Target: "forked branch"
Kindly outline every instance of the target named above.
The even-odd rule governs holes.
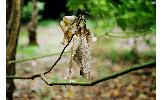
[[[47,80],[43,73],[42,74],[38,74],[31,76],[24,77],[12,76],[8,76],[5,78],[10,79],[35,79],[36,77],[40,77],[46,84],[50,86],[57,85],[65,85],[80,86],[92,86],[97,84],[101,82],[108,81],[106,80],[114,79],[118,77],[131,72],[134,71],[141,69],[147,68],[151,68],[156,66],[156,61],[150,61],[145,63],[132,66],[130,66],[130,67],[119,72],[114,73],[106,76],[100,79],[94,80],[96,81],[88,82],[51,82]]]
[[[59,57],[52,66],[51,66],[49,70],[44,73],[45,74],[49,73],[54,67],[55,65],[56,67],[56,65],[61,58],[67,46],[69,45],[73,38],[74,35],[74,33],[68,42],[63,49]]]

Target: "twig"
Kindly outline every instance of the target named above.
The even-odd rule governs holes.
[[[42,74],[46,74],[49,73],[58,62],[61,58],[66,48],[70,43],[73,38],[74,34],[73,34],[69,41],[65,46],[62,51],[59,57],[55,62],[50,68],[48,71],[47,71]],[[21,77],[17,76],[7,76],[7,79],[33,79],[37,77],[41,77],[40,76],[42,73],[41,74],[37,74],[30,76]],[[32,60],[31,58],[30,60]],[[36,59],[37,59],[37,58],[36,57]]]
[[[20,76],[6,76],[6,79],[32,79],[32,80],[38,77],[40,77],[41,74],[34,74],[36,75],[28,76],[22,76],[24,77]]]
[[[136,38],[144,35],[135,35],[135,34],[131,35],[130,36],[128,35],[128,36],[111,35],[115,33],[126,33],[126,34],[137,33],[137,32],[133,32],[133,31],[132,32],[131,31],[130,32],[128,31],[128,32],[106,32],[106,33],[100,36],[98,36],[98,39],[105,36],[108,36],[113,38]],[[139,32],[139,33],[145,33],[145,32]],[[145,34],[144,34],[145,35]]]
[[[65,51],[65,50],[72,40],[74,35],[75,34],[73,34],[69,41],[65,46],[60,54],[59,58],[55,61],[55,63],[51,66],[49,70],[43,73],[45,74],[49,73],[53,68],[55,65],[56,67],[56,65],[61,58],[63,54]],[[37,75],[23,77],[17,77],[19,76],[16,77],[12,76],[8,76],[8,79],[13,79],[11,78],[18,79],[33,79],[40,76],[42,74],[35,74]],[[14,63],[18,62],[27,61],[40,58],[45,57],[47,57],[47,54],[46,56],[34,57],[36,58],[28,59],[20,60],[9,62],[10,63]],[[54,54],[52,55],[57,55],[55,54]],[[67,52],[69,52],[68,50]],[[50,54],[49,56],[51,56]]]
[[[51,56],[61,54],[59,53],[52,53],[54,54],[50,54],[36,57],[24,59],[15,60],[9,61],[9,64],[14,63],[16,63],[28,61],[37,59]],[[66,51],[63,53],[69,53],[71,51]]]
[[[61,54],[59,53],[52,53],[54,54],[50,54],[36,57],[24,59],[14,60],[12,60],[8,62],[9,64],[13,63],[17,63],[22,62],[33,60],[45,57],[56,55]],[[110,33],[106,33],[102,35],[97,37],[98,40],[103,37],[106,36],[112,37],[115,38],[132,38],[130,37],[134,38],[132,37],[138,37],[142,35],[136,36],[132,35],[134,36],[118,36],[110,34],[111,33],[120,33],[118,32],[108,32]],[[64,53],[68,53],[71,51],[64,51]]]
[[[41,75],[41,79],[48,85],[50,86],[57,85],[65,85],[80,86],[92,86],[105,81],[116,78],[123,75],[128,73],[134,71],[145,68],[147,68],[156,67],[153,65],[156,65],[156,61],[152,61],[150,62],[145,63],[138,65],[132,66],[122,71],[115,73],[114,73],[110,75],[106,76],[103,78],[90,82],[51,82],[47,81],[45,77],[43,76],[45,75]]]
[[[63,49],[59,57],[55,62],[50,68],[49,70],[44,73],[45,74],[49,73],[58,62],[61,58],[67,46],[69,45],[73,38],[74,34],[73,34],[69,41]]]
[[[80,86],[92,86],[98,84],[98,83],[106,81],[112,79],[116,78],[123,75],[131,72],[134,71],[141,69],[147,68],[151,68],[156,66],[156,61],[150,61],[145,63],[132,66],[131,66],[128,68],[119,72],[114,73],[106,76],[100,79],[90,82],[51,82],[46,79],[44,75],[45,74],[39,74],[31,76],[26,77],[10,76],[5,77],[8,79],[33,79],[37,77],[41,77],[41,78],[46,84],[50,86],[57,85],[65,85]]]

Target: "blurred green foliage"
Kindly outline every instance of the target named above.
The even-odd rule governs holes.
[[[85,10],[91,13],[91,15],[97,19],[97,23],[96,23],[98,26],[106,28],[108,32],[112,30],[115,26],[119,26],[124,30],[128,29],[129,28],[133,29],[133,31],[150,31],[155,32],[156,6],[155,1],[151,0],[68,0],[67,7],[68,7],[70,11],[74,11],[75,13],[78,9],[83,10]]]
[[[23,6],[22,16],[22,20],[25,22],[27,22],[31,19],[32,11],[33,6],[32,1],[30,1],[26,4],[28,5]],[[40,11],[44,10],[44,3],[42,2],[37,2],[38,11]],[[41,19],[43,17],[40,15],[39,14],[38,19]]]
[[[28,4],[27,5],[23,7],[22,15],[22,19],[26,21],[29,21],[31,17],[32,9],[32,2],[28,2]]]
[[[56,25],[57,24],[55,20],[47,19],[49,20],[43,20],[39,22],[39,26],[46,27],[50,26],[51,25]]]

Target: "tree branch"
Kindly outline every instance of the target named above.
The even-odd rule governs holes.
[[[49,70],[44,73],[45,74],[49,73],[58,62],[61,58],[67,46],[69,45],[73,38],[74,34],[72,36],[66,45],[63,49],[59,57],[55,62],[50,68]]]
[[[104,34],[100,36],[98,36],[98,39],[103,37],[108,36],[114,38],[135,38],[146,35],[147,32],[147,34],[154,33],[149,31],[137,32],[132,31],[128,31],[126,32],[107,32]],[[123,34],[123,33],[128,35],[128,36],[125,36],[113,35],[117,33],[119,34]],[[133,33],[141,33],[139,34],[132,34]],[[129,35],[127,34],[131,34],[130,35]]]
[[[51,56],[61,54],[59,53],[52,53],[54,54],[49,54],[41,56],[30,58],[25,59],[13,60],[9,61],[8,64],[16,63],[28,61],[37,59]],[[111,34],[118,33],[124,33],[122,32],[108,32],[110,33],[106,33],[100,36],[97,36],[97,38],[98,40],[103,37],[107,36],[117,38],[133,38],[138,37],[143,35],[136,36],[132,35],[134,36],[119,36],[113,35]],[[71,51],[64,51],[64,53],[68,53]],[[126,32],[127,34],[131,32]],[[132,31],[132,33],[133,33],[133,32]]]
[[[132,66],[122,71],[115,73],[112,74],[104,77],[100,79],[90,82],[69,82],[71,83],[67,82],[51,82],[47,81],[43,74],[42,73],[41,78],[47,85],[51,86],[56,85],[65,85],[80,86],[92,86],[105,81],[116,78],[123,75],[128,73],[134,71],[145,68],[147,68],[156,67],[153,65],[156,65],[156,61],[152,61],[138,65]]]
[[[52,53],[54,54],[50,54],[36,57],[24,59],[16,60],[9,61],[9,64],[14,63],[16,63],[28,61],[37,59],[51,56],[61,54],[59,53]],[[69,53],[71,51],[64,51],[64,53]]]
[[[112,79],[116,78],[123,75],[131,72],[134,71],[141,69],[147,68],[151,68],[156,66],[156,61],[150,61],[145,63],[132,66],[131,66],[128,68],[119,72],[114,73],[106,76],[100,79],[90,82],[51,82],[46,79],[44,75],[45,74],[38,74],[31,76],[24,77],[12,76],[7,76],[6,79],[33,79],[37,77],[41,77],[41,78],[46,84],[50,86],[57,85],[65,85],[80,86],[92,86],[98,84],[98,83],[106,81]]]
[[[6,79],[32,79],[32,80],[38,77],[40,77],[41,74],[34,74],[36,75],[28,76],[22,76],[24,77],[20,76],[6,76]]]
[[[70,43],[72,41],[74,34],[72,35],[72,37],[70,38],[69,42],[65,46],[63,49],[58,59],[55,61],[55,63],[53,64],[48,71],[44,72],[43,74],[46,74],[49,73],[58,62],[61,58],[65,50]],[[40,77],[41,76],[41,74],[36,74],[31,76],[19,77],[19,76],[7,76],[7,79],[33,79],[37,77]],[[23,60],[23,61],[28,61],[29,60],[37,59],[39,57],[33,58],[33,59],[25,59],[25,60]],[[9,63],[21,62],[20,61],[14,61]],[[22,61],[22,60],[21,60]]]

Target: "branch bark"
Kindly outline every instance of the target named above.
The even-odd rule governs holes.
[[[41,74],[41,78],[46,84],[50,86],[57,85],[65,85],[80,86],[93,86],[99,83],[112,79],[116,78],[123,75],[131,72],[134,71],[145,68],[149,68],[154,67],[155,64],[156,66],[156,62],[154,61],[146,63],[140,65],[136,65],[128,68],[122,71],[115,73],[114,73],[110,75],[106,76],[103,78],[90,82],[85,82],[87,83],[81,82],[70,82],[72,83],[66,82],[67,83],[63,82],[57,82],[59,83],[55,82],[51,82],[47,80],[43,74]]]
[[[7,61],[6,66],[6,74],[9,75],[15,75],[16,71],[15,73],[15,64],[13,63],[11,64],[7,63],[11,60],[15,60],[16,50],[17,43],[19,30],[20,28],[20,22],[21,2],[23,1],[19,0],[8,0],[7,3],[7,16],[6,14],[7,19],[6,24],[7,24],[6,31],[6,63]],[[12,95],[14,91],[15,87],[13,80],[11,79],[12,80],[7,80],[6,83],[6,90],[7,100],[13,100]]]
[[[15,76],[7,76],[6,79],[33,79],[39,77],[48,85],[50,86],[57,85],[65,85],[80,86],[92,86],[97,84],[108,80],[117,78],[118,77],[131,72],[134,71],[141,69],[147,68],[151,68],[156,66],[156,61],[150,61],[145,63],[132,66],[130,66],[130,67],[119,72],[114,73],[106,76],[100,79],[90,82],[52,82],[46,79],[46,76],[45,78],[44,73],[37,74],[32,76],[21,77]]]

